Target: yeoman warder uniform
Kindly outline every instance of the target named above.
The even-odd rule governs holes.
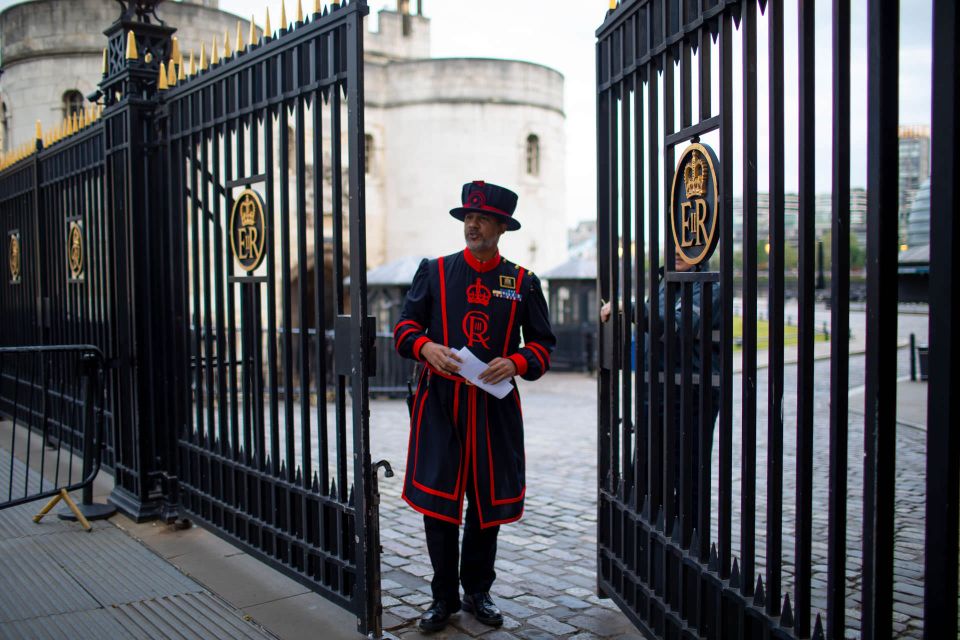
[[[465,347],[485,363],[499,357],[513,361],[517,374],[527,380],[537,380],[548,370],[555,341],[539,279],[532,272],[496,254],[481,263],[468,248],[460,252],[420,263],[394,331],[396,347],[400,355],[425,362],[413,400],[403,499],[424,516],[426,536],[434,572],[432,584],[434,603],[419,623],[423,631],[442,629],[449,615],[461,608],[458,586],[458,525],[464,522],[463,546],[459,567],[459,581],[464,589],[463,607],[485,623],[498,626],[503,620],[488,594],[495,577],[494,566],[498,526],[521,518],[525,493],[525,465],[521,397],[512,379],[513,390],[501,400],[456,375],[450,375],[431,366],[420,352],[429,341],[454,349]],[[450,213],[462,221],[470,212],[486,214],[512,231],[521,226],[513,217],[518,197],[507,189],[479,181],[463,185],[461,206]],[[465,497],[468,504],[463,521]]]

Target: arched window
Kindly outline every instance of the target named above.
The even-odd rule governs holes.
[[[373,135],[369,134],[365,134],[365,165],[364,167],[366,175],[371,173],[373,161],[373,155],[375,151],[375,143]]]
[[[65,118],[71,117],[75,114],[82,116],[84,105],[84,98],[80,91],[73,89],[66,91],[63,95],[63,113]]]
[[[531,134],[527,137],[526,144],[526,171],[529,176],[539,176],[540,170],[540,143],[539,138],[536,134]]]

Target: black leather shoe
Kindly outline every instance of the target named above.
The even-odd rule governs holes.
[[[419,621],[419,629],[425,633],[430,633],[442,630],[447,626],[450,616],[461,609],[457,604],[455,608],[450,607],[445,601],[439,600],[435,600],[431,605],[422,615]]]
[[[503,616],[499,609],[494,603],[488,591],[470,595],[465,595],[462,602],[462,609],[473,614],[478,621],[489,626],[500,627],[503,623]]]

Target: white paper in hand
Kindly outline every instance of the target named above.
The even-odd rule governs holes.
[[[500,399],[504,398],[512,391],[513,387],[508,379],[492,385],[479,379],[479,375],[488,368],[488,365],[476,357],[467,347],[463,347],[459,351],[455,351],[462,361],[459,373],[466,379],[477,386]]]

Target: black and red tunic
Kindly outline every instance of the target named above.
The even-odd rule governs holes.
[[[466,346],[485,363],[502,356],[512,360],[523,379],[536,380],[550,368],[550,354],[556,344],[538,277],[498,255],[482,264],[468,250],[420,263],[394,332],[397,351],[403,356],[423,361],[426,365],[419,381],[413,405],[403,498],[420,513],[457,524],[461,521],[465,488],[470,473],[482,528],[518,520],[522,514],[525,491],[525,464],[521,402],[515,382],[513,392],[500,400],[457,376],[449,376],[432,369],[419,353],[428,340],[456,349]]]

